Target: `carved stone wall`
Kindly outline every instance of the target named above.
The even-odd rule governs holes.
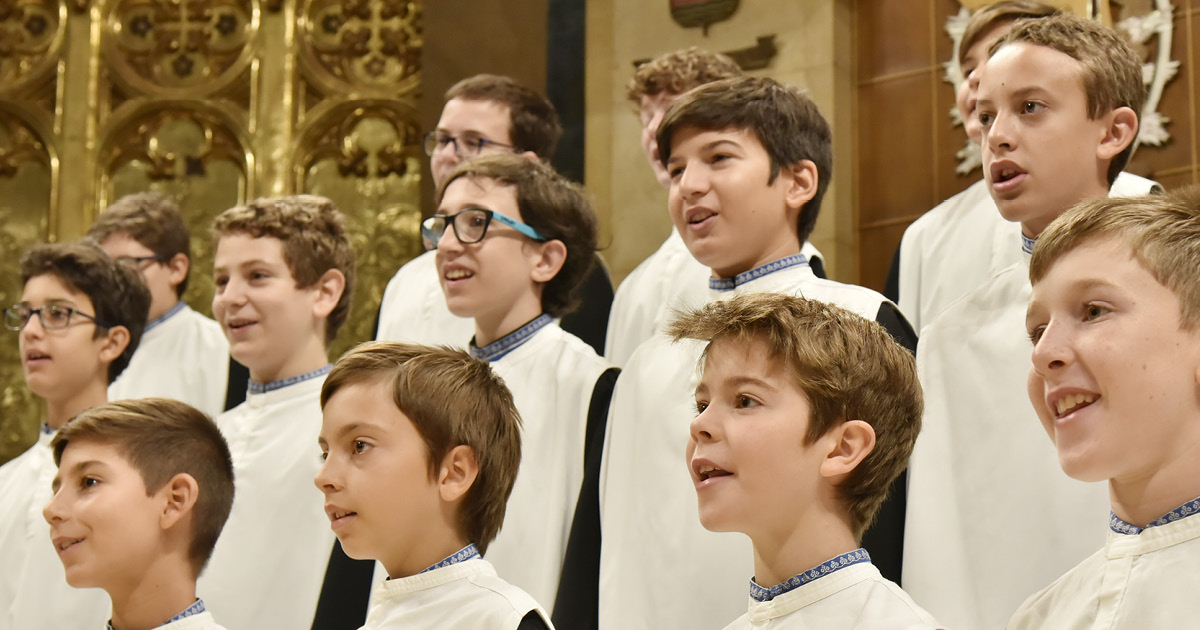
[[[419,252],[420,135],[416,112],[421,83],[422,2],[415,0],[0,0],[0,244],[9,268],[0,278],[0,307],[20,301],[21,288],[15,262],[32,242],[78,238],[103,207],[125,194],[153,189],[178,201],[192,234],[192,274],[185,300],[200,312],[210,313],[212,293],[210,223],[219,212],[253,197],[308,192],[330,196],[346,215],[359,260],[359,279],[350,321],[331,348],[331,358],[371,335],[378,300],[392,271]],[[9,335],[0,351],[0,463],[18,453],[34,439],[42,413],[23,383],[15,335]]]

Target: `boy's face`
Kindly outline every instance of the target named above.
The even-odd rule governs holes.
[[[697,494],[701,524],[711,531],[740,531],[753,537],[785,523],[794,526],[797,514],[813,504],[819,493],[820,439],[813,445],[805,445],[805,436],[812,414],[806,395],[790,382],[781,363],[769,357],[765,343],[722,340],[710,345],[702,378],[696,392],[698,416],[692,421],[686,452],[687,463]]]
[[[641,144],[645,155],[659,183],[665,188],[670,188],[671,179],[660,160],[656,139],[658,127],[665,113],[671,105],[681,95],[671,92],[662,92],[652,96],[642,96],[639,111],[639,117],[642,125]]]
[[[324,455],[324,463],[313,481],[325,496],[325,510],[346,553],[353,558],[380,560],[392,575],[400,575],[411,563],[409,558],[422,556],[422,544],[435,526],[434,518],[444,509],[435,480],[430,478],[426,446],[412,421],[395,406],[388,387],[377,381],[348,385],[337,391],[325,404],[319,444]],[[422,566],[408,571],[419,571]]]
[[[1161,283],[1134,257],[1130,246],[1117,238],[1107,238],[1083,244],[1060,258],[1034,287],[1026,323],[1034,344],[1028,396],[1057,449],[1062,468],[1069,476],[1086,481],[1106,480],[1131,481],[1154,474],[1174,461],[1189,461],[1200,441],[1200,332],[1180,329],[1180,303],[1178,297]]]
[[[162,315],[179,301],[175,289],[187,275],[186,257],[185,257],[178,262],[149,260],[138,263],[134,263],[151,294],[151,303],[148,320],[153,321]],[[142,258],[155,256],[154,251],[142,244],[125,233],[114,233],[101,243],[101,247],[113,260]]]
[[[66,329],[46,330],[37,315],[31,316],[18,335],[18,342],[26,383],[35,395],[47,400],[66,400],[98,380],[106,384],[109,359],[103,359],[110,337],[90,319],[73,314]],[[35,309],[55,304],[75,309],[80,313],[94,317],[96,313],[91,300],[84,294],[70,288],[55,275],[44,274],[30,278],[23,290],[21,303]]]
[[[516,309],[523,313],[531,308],[536,311],[515,324],[520,325],[540,312],[540,284],[532,278],[541,254],[542,245],[493,217],[487,228],[484,238],[476,243],[464,244],[459,241],[452,227],[448,226],[437,245],[436,261],[441,285],[450,311],[458,316],[474,318],[486,327],[494,327]],[[524,222],[518,207],[515,187],[497,183],[493,180],[459,177],[447,187],[437,212],[451,217],[469,208],[485,209]]]
[[[1107,195],[1106,162],[1097,155],[1111,115],[1089,120],[1081,64],[1066,54],[1044,46],[1017,43],[1004,46],[983,65],[976,107],[982,128],[984,176],[992,196],[1005,219],[1021,223],[1027,236],[1035,237],[1058,215],[1081,200]]]
[[[220,236],[214,256],[214,279],[216,288],[212,307],[214,316],[221,325],[230,343],[231,356],[249,368],[253,380],[260,382],[276,381],[277,375],[297,371],[289,364],[298,358],[295,347],[314,334],[323,337],[323,318],[314,312],[319,296],[318,287],[297,288],[295,279],[284,258],[282,241],[273,237],[253,237],[243,233],[233,233]]]
[[[959,84],[956,95],[956,105],[965,130],[969,138],[977,143],[981,142],[982,129],[976,114],[976,105],[980,74],[979,67],[987,57],[987,52],[991,45],[1006,34],[1011,29],[1012,21],[1006,20],[995,23],[980,35],[959,61],[964,80]]]
[[[454,98],[445,103],[436,130],[460,140],[456,155],[454,143],[439,147],[431,158],[431,169],[435,187],[439,187],[460,163],[473,156],[468,154],[460,139],[467,138],[482,139],[511,146],[511,112],[507,105],[491,100],[469,100]],[[493,145],[485,145],[481,153],[505,150]]]
[[[669,209],[673,222],[693,257],[713,270],[718,277],[727,278],[800,251],[796,224],[802,204],[789,203],[789,190],[796,180],[789,169],[783,168],[770,184],[770,158],[754,132],[742,129],[713,131],[684,126],[674,134],[668,169],[670,176]]]
[[[76,588],[97,587],[109,590],[136,583],[147,566],[155,561],[160,533],[159,518],[166,506],[169,483],[154,494],[148,494],[141,474],[111,445],[93,441],[72,442],[63,451],[58,473],[53,482],[55,494],[43,510],[43,515],[50,526],[50,537],[64,567],[68,584]]]

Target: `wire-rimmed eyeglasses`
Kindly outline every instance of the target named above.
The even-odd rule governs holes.
[[[511,150],[516,150],[514,146],[494,141],[472,134],[465,134],[459,138],[441,131],[432,131],[425,135],[423,147],[426,155],[432,157],[437,150],[449,144],[453,144],[455,153],[459,157],[472,157],[481,153],[485,148],[493,147]]]
[[[50,304],[37,308],[33,308],[26,304],[17,304],[4,309],[4,326],[11,331],[21,331],[33,315],[37,315],[43,329],[52,330],[67,328],[71,323],[73,316],[77,315],[90,321],[102,328],[111,328],[111,325],[96,317],[82,312],[75,308],[59,304]]]

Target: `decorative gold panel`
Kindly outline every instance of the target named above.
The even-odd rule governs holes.
[[[396,268],[423,251],[417,237],[421,218],[419,204],[420,143],[415,111],[393,101],[346,101],[314,110],[309,117],[311,121],[301,133],[295,165],[298,189],[332,198],[346,216],[357,256],[358,284],[352,305],[351,317],[331,347],[331,356],[337,356],[356,343],[371,337],[382,292]]]
[[[420,90],[421,1],[407,0],[73,0],[0,0],[0,245],[10,266],[0,279],[0,308],[21,291],[14,264],[23,249],[37,240],[79,237],[102,208],[123,195],[150,189],[176,199],[192,232],[193,264],[186,302],[203,313],[211,309],[211,247],[207,228],[216,214],[251,197],[310,192],[331,196],[347,216],[359,263],[354,312],[331,351],[331,357],[370,336],[382,290],[397,267],[420,251],[418,182],[422,159],[415,101]],[[13,336],[0,353],[0,463],[20,452],[34,437],[41,415],[23,384]]]
[[[46,209],[52,207],[56,162],[49,128],[34,123],[29,115],[6,103],[0,101],[0,251],[5,252],[6,272],[0,275],[0,308],[5,308],[20,301],[23,289],[17,264],[21,252],[46,238],[48,216]],[[16,334],[3,329],[4,340],[0,347],[0,424],[0,461],[4,461],[21,451],[36,438],[38,422],[44,412],[39,400],[25,387]]]

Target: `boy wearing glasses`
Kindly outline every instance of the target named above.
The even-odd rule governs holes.
[[[108,601],[101,590],[72,590],[66,582],[62,565],[56,556],[41,509],[51,497],[51,483],[56,471],[49,443],[57,431],[79,412],[106,402],[108,385],[128,366],[144,330],[151,297],[132,266],[117,263],[95,246],[78,243],[34,245],[19,261],[24,288],[20,302],[4,310],[5,327],[16,332],[26,384],[33,393],[45,401],[46,417],[38,442],[0,469],[0,559],[0,630],[100,627],[108,617]]]
[[[423,235],[436,245],[437,271],[450,312],[475,322],[469,353],[490,363],[511,390],[523,424],[521,465],[500,533],[489,548],[487,558],[502,576],[543,603],[555,602],[571,525],[583,476],[586,446],[598,456],[599,439],[591,439],[595,431],[602,433],[617,370],[580,339],[561,329],[555,320],[577,305],[576,291],[595,259],[596,220],[583,190],[543,164],[511,154],[482,156],[458,166],[441,187],[438,212],[423,224]],[[598,559],[598,548],[580,551]]]
[[[428,155],[435,189],[440,189],[452,171],[462,162],[480,155],[517,154],[532,160],[549,162],[561,133],[561,128],[553,105],[541,95],[505,76],[482,74],[461,80],[445,93],[446,101],[436,129],[426,136],[424,147]],[[448,311],[438,284],[434,254],[431,250],[402,266],[386,287],[379,312],[376,339],[447,345],[464,349],[474,329],[473,320],[456,316]],[[581,296],[582,308],[564,320],[563,327],[596,348],[602,348],[612,299],[612,286],[602,265],[595,265],[587,277]]]
[[[190,245],[189,232],[174,202],[153,193],[141,193],[121,198],[103,212],[89,230],[88,236],[116,260],[128,260],[135,263],[151,294],[149,318],[142,341],[128,368],[109,388],[109,400],[149,397],[164,397],[186,402],[212,417],[225,410],[230,368],[229,345],[217,323],[190,308],[181,298],[188,285],[190,266]],[[244,398],[244,381],[238,389],[239,401]]]

